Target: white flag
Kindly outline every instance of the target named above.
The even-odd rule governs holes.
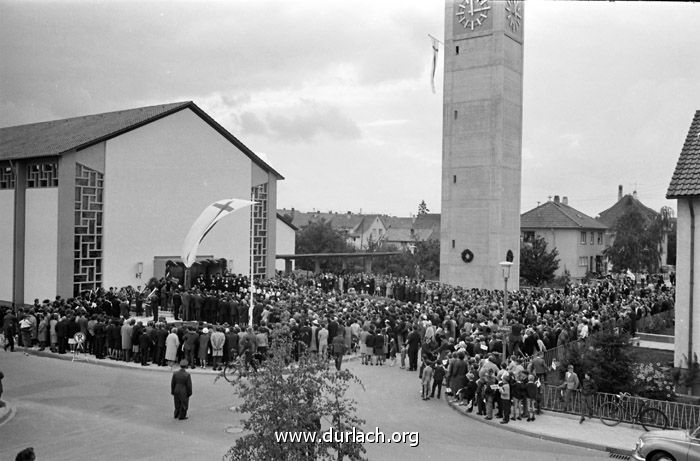
[[[432,42],[433,56],[432,62],[431,79],[431,88],[433,93],[435,93],[435,76],[437,63],[437,59],[439,50],[439,42],[435,37],[430,36]]]
[[[201,242],[218,221],[229,214],[242,208],[250,206],[256,203],[252,201],[239,199],[225,199],[213,203],[203,210],[203,211],[191,227],[184,241],[182,252],[182,259],[186,267],[190,267],[195,261],[198,248]]]

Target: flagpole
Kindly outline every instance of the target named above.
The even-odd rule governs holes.
[[[255,290],[253,277],[254,257],[253,249],[254,247],[254,209],[255,203],[251,207],[250,232],[250,289],[250,296],[249,317],[249,321],[248,326],[252,327],[253,325],[254,292]],[[253,201],[253,194],[251,190],[251,201]]]

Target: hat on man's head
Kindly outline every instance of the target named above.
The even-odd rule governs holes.
[[[184,368],[188,366],[188,361],[185,359],[184,359],[180,361],[180,365],[183,369]]]

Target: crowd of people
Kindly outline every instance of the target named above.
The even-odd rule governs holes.
[[[557,289],[529,288],[509,293],[507,318],[503,317],[503,292],[498,290],[464,289],[429,281],[370,274],[322,274],[311,276],[283,276],[254,282],[251,315],[251,290],[248,277],[225,274],[197,278],[191,289],[183,289],[175,279],[155,281],[142,290],[131,288],[100,290],[69,299],[35,300],[33,307],[6,310],[3,317],[4,349],[14,350],[16,336],[20,347],[35,347],[62,355],[79,346],[99,359],[134,361],[143,365],[170,366],[185,359],[190,367],[220,369],[226,363],[240,356],[253,368],[267,355],[271,331],[282,324],[295,345],[295,354],[305,351],[335,358],[338,369],[344,351],[356,351],[361,357],[361,363],[370,366],[396,365],[420,373],[424,399],[441,396],[443,382],[457,402],[475,408],[490,419],[496,406],[500,416],[509,421],[507,402],[516,401],[512,416],[532,418],[538,388],[544,384],[545,367],[542,352],[584,337],[610,324],[634,333],[637,319],[674,308],[674,289],[662,283],[642,286],[623,276]],[[164,310],[172,311],[176,322],[168,324],[158,314]],[[137,321],[132,315],[148,315],[149,320]],[[509,360],[503,364],[504,342]],[[79,332],[85,343],[75,339]]]

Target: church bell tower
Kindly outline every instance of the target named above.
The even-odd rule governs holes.
[[[504,280],[500,261],[513,261],[509,276],[508,289],[518,289],[519,270],[523,76],[523,53],[524,1],[447,0],[445,25],[441,236],[440,259],[440,278],[442,282],[467,288],[503,289]]]

